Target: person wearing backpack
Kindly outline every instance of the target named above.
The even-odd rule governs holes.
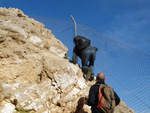
[[[98,73],[96,78],[96,82],[93,86],[92,85],[90,89],[88,98],[85,99],[88,101],[84,101],[86,102],[84,103],[90,106],[91,106],[92,113],[113,113],[114,111],[115,106],[116,106],[120,103],[120,99],[118,95],[113,90],[110,86],[105,84],[105,77],[104,73]]]
[[[98,51],[98,48],[95,47],[90,45],[91,41],[88,39],[84,37],[77,35],[79,36],[74,37],[74,41],[73,39],[75,46],[73,50],[73,55],[72,60],[75,65],[78,61],[78,56],[81,60],[82,66],[82,70],[84,74],[85,76],[86,74],[86,79],[89,80],[93,80],[94,78],[94,64],[96,56],[96,51]]]

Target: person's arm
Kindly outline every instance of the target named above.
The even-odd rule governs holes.
[[[91,87],[89,93],[88,100],[87,101],[87,105],[91,106],[95,106],[96,105],[95,101],[96,103],[96,98],[95,94],[94,87]]]
[[[116,107],[120,102],[120,98],[114,90],[115,101],[116,103]]]
[[[73,50],[73,55],[72,60],[75,65],[78,61],[77,50],[75,46]]]

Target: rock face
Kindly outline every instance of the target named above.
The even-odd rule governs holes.
[[[11,8],[8,9],[4,8],[0,8],[0,113],[20,113],[24,112],[37,113],[86,113],[91,113],[89,105],[88,107],[86,104],[82,110],[77,109],[78,107],[80,97],[87,97],[89,90],[90,86],[94,84],[94,82],[86,82],[83,77],[81,69],[77,66],[71,63],[66,59],[64,57],[68,50],[66,46],[65,46],[52,34],[50,30],[46,29],[43,24],[39,22],[34,20],[23,14],[23,12],[17,9]],[[116,107],[115,113],[135,113],[122,101],[119,106]]]

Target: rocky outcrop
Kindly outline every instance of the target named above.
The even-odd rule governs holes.
[[[89,105],[88,107],[86,104],[82,110],[77,109],[79,105],[79,101],[81,97],[87,97],[89,90],[90,86],[94,84],[94,82],[86,82],[83,77],[81,69],[77,66],[71,63],[66,59],[64,57],[68,50],[66,46],[62,44],[62,42],[55,38],[51,31],[45,28],[43,24],[23,14],[23,12],[17,9],[11,8],[8,9],[4,8],[0,8],[0,113],[20,113],[24,112],[37,113],[74,113],[75,111],[79,113],[91,113]],[[116,108],[115,113],[133,113],[135,112],[122,102]]]

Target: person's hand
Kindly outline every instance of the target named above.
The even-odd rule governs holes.
[[[77,63],[74,65],[79,66]]]
[[[84,104],[87,104],[88,97],[87,99],[85,96],[84,100]]]
[[[80,67],[80,66],[77,62],[75,65],[79,67]]]

